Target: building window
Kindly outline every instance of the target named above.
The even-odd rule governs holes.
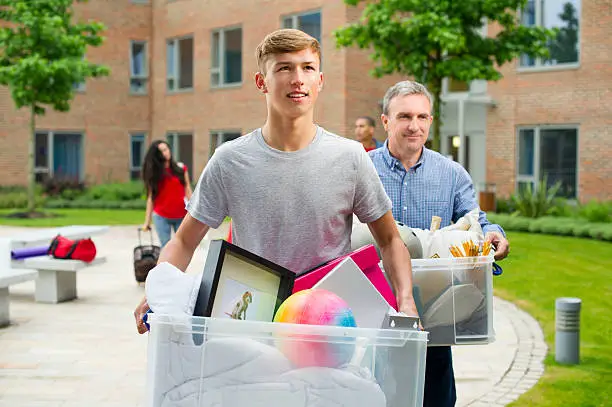
[[[167,134],[167,141],[171,149],[173,158],[175,161],[184,163],[188,168],[190,180],[192,180],[194,170],[193,167],[193,135],[190,133],[171,132]]]
[[[538,182],[546,178],[549,187],[560,181],[562,185],[557,195],[569,198],[577,198],[577,128],[559,127],[536,127],[519,129],[518,136],[518,166],[517,187],[520,189],[530,183],[534,191],[538,186]]]
[[[549,43],[550,56],[548,59],[538,58],[534,58],[524,55],[520,58],[520,67],[546,67],[562,65],[576,65],[579,61],[579,38],[580,18],[581,0],[565,0],[561,1],[555,0],[528,0],[526,6],[521,13],[521,23],[525,26],[540,26],[548,28],[558,28],[559,32],[556,37]]]
[[[131,41],[130,46],[130,92],[134,94],[147,94],[148,70],[147,45],[146,41]]]
[[[82,181],[83,177],[83,159],[82,144],[83,136],[79,133],[56,132],[44,131],[37,131],[35,139],[35,177],[38,182],[42,182],[49,178],[53,178],[74,181]]]
[[[222,144],[228,141],[233,140],[241,136],[241,132],[238,130],[233,130],[229,131],[214,131],[210,133],[210,142],[209,157],[211,157],[216,149],[218,147]]]
[[[146,135],[143,133],[134,133],[130,135],[130,180],[137,180],[141,178],[142,163],[143,163],[145,152],[145,147]]]
[[[82,82],[73,84],[73,90],[78,93],[84,93],[86,90],[86,86],[85,81]]]
[[[188,90],[193,89],[194,55],[194,44],[193,37],[185,37],[173,39],[167,41],[167,88],[169,91]]]
[[[282,24],[283,28],[289,28],[301,30],[321,42],[321,14],[319,10],[315,12],[309,12],[287,16],[284,16]]]
[[[211,86],[218,87],[241,84],[242,80],[242,28],[227,28],[213,31],[212,35],[211,76]]]

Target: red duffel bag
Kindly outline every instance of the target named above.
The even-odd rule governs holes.
[[[57,235],[52,241],[47,253],[57,259],[69,259],[80,260],[86,262],[92,262],[96,255],[96,248],[91,238],[72,240],[59,235]]]

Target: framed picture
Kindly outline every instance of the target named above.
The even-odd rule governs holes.
[[[198,296],[194,310],[194,316],[248,320],[272,322],[275,314],[281,303],[291,295],[296,274],[287,269],[224,240],[213,240],[210,244]]]

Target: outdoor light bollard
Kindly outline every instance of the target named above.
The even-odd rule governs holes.
[[[579,350],[580,318],[581,300],[578,298],[557,298],[555,304],[556,305],[555,316],[556,333],[555,334],[555,359],[558,363],[569,364],[579,364]]]

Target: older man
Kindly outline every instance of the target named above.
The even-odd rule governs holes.
[[[478,206],[471,177],[461,165],[439,154],[424,147],[433,119],[432,113],[433,103],[432,96],[424,86],[416,82],[402,81],[391,87],[387,92],[383,101],[383,113],[381,117],[388,138],[383,147],[369,152],[386,191],[393,204],[392,212],[395,219],[411,227],[423,229],[428,229],[433,215],[442,218],[441,227],[447,226]],[[427,353],[424,407],[449,407],[455,405],[456,396],[451,347],[429,347]],[[502,227],[489,223],[485,213],[481,211],[479,220],[485,234],[485,239],[490,241],[496,249],[495,259],[500,260],[508,255],[509,245]]]

